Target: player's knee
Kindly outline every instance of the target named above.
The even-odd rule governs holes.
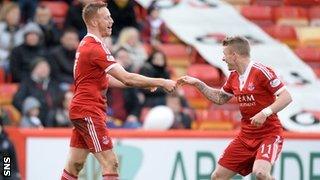
[[[218,172],[213,172],[211,175],[211,180],[219,180],[223,178],[222,174]]]
[[[78,162],[74,163],[75,171],[76,169],[77,174],[81,171],[84,165],[84,162]]]
[[[255,175],[257,180],[267,180],[268,176],[268,173],[262,170],[258,169],[254,170],[253,171],[254,176]]]

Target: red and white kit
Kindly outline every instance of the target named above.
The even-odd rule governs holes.
[[[76,53],[76,58],[74,68],[75,89],[75,93],[71,103],[69,115],[74,127],[72,134],[70,145],[72,147],[88,149],[92,152],[100,152],[106,150],[112,149],[112,142],[109,136],[108,130],[106,126],[106,108],[107,104],[106,99],[106,93],[108,86],[108,79],[106,74],[116,63],[110,52],[96,36],[92,34],[87,34],[80,43]]]
[[[239,75],[236,71],[232,71],[226,83],[221,89],[230,96],[235,96],[237,99],[242,117],[241,124],[241,132],[229,145],[226,149],[219,162],[220,165],[244,176],[249,174],[252,170],[253,164],[256,159],[261,159],[266,160],[273,164],[282,148],[283,139],[282,134],[283,130],[279,120],[276,114],[273,114],[269,116],[261,127],[257,127],[251,124],[251,118],[265,108],[271,105],[275,100],[278,94],[285,89],[284,85],[272,69],[261,64],[260,63],[250,62],[243,75]]]

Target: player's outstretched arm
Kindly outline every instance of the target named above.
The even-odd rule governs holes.
[[[175,90],[176,82],[172,80],[160,78],[151,78],[134,73],[127,72],[121,65],[118,64],[113,67],[107,72],[109,74],[122,83],[126,86],[131,87],[147,88],[160,87],[164,89],[169,92],[171,92]]]
[[[108,74],[107,77],[108,75],[109,81],[109,87],[122,88],[124,88],[129,87],[127,86],[123,83],[112,76]]]
[[[179,86],[180,85],[188,84],[194,86],[198,89],[199,89],[202,94],[208,99],[216,104],[220,105],[224,104],[230,100],[232,98],[221,90],[219,89],[212,88],[210,87],[200,80],[196,78],[189,76],[182,76],[184,77],[180,77],[177,82]]]

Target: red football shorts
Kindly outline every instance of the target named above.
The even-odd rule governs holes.
[[[113,147],[112,141],[110,137],[109,138],[109,133],[104,120],[97,118],[86,117],[88,118],[71,120],[74,126],[72,133],[70,144],[70,147],[80,148],[84,149],[88,149],[90,152],[95,153],[103,151],[112,149]]]
[[[243,176],[249,175],[252,171],[253,165],[255,160],[260,159],[265,160],[269,162],[273,165],[279,154],[282,148],[283,140],[282,136],[277,135],[273,135],[262,139],[241,139],[238,137],[233,140],[225,150],[218,163],[222,166],[228,169],[238,173]]]

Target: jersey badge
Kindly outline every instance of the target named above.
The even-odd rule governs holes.
[[[109,140],[105,135],[102,140],[103,144],[105,144],[105,145],[109,143]]]
[[[248,84],[248,89],[249,91],[253,91],[255,88],[254,84],[251,82]]]
[[[276,78],[277,79],[272,80],[270,83],[271,87],[276,87],[280,85],[281,81],[280,80]]]

